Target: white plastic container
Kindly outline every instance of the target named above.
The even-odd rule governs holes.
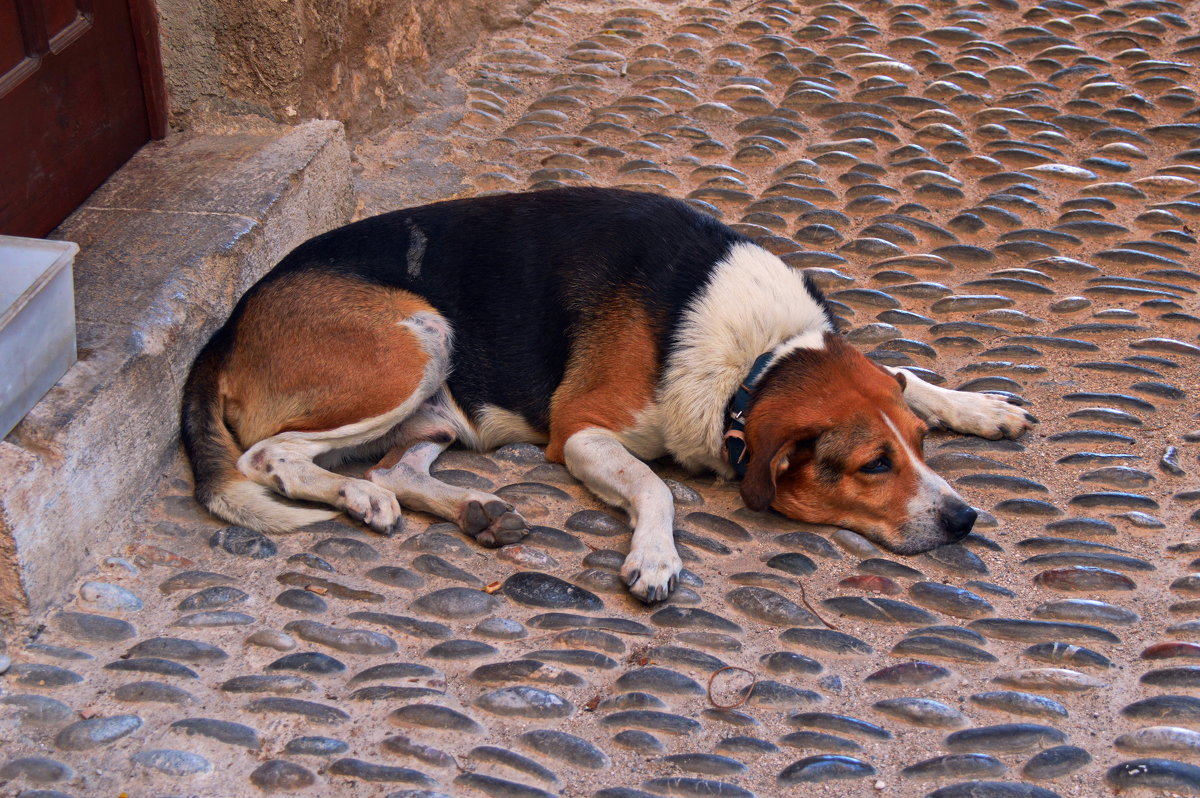
[[[73,285],[73,261],[79,245],[69,242],[0,236],[0,438],[4,437],[63,375],[76,359],[75,319]]]

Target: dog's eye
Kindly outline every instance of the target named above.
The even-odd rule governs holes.
[[[874,474],[883,473],[891,470],[892,466],[889,456],[883,455],[861,467],[859,470],[861,473]]]

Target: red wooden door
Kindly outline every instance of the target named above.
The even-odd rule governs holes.
[[[0,233],[40,237],[52,229],[153,135],[163,134],[166,107],[155,87],[163,85],[150,0],[0,0]]]

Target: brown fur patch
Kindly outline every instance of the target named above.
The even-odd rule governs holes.
[[[659,374],[658,347],[647,312],[641,303],[621,297],[611,301],[594,313],[574,342],[563,379],[550,400],[550,439],[546,451],[547,461],[562,463],[565,442],[577,432],[592,426],[619,432],[632,426],[638,413],[653,400]]]
[[[233,347],[220,378],[227,422],[243,449],[281,432],[330,430],[385,413],[401,405],[418,387],[429,359],[412,330],[398,323],[419,311],[435,312],[426,301],[408,292],[322,272],[302,272],[269,283],[251,297],[237,323]]]
[[[746,429],[750,459],[741,494],[751,508],[764,509],[767,505],[790,517],[812,523],[832,524],[855,530],[887,544],[900,542],[900,528],[907,520],[907,506],[920,481],[916,467],[880,414],[885,412],[918,458],[924,426],[904,403],[899,383],[838,336],[830,335],[823,350],[802,350],[787,357],[772,371],[751,408]],[[890,458],[893,468],[882,474],[866,474],[859,470],[882,454]]]

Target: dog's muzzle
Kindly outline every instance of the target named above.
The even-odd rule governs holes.
[[[923,553],[935,548],[960,541],[970,533],[978,516],[978,512],[956,495],[944,497],[943,501],[935,510],[911,521],[901,528],[902,542],[896,546],[884,545],[896,554],[911,555]]]

